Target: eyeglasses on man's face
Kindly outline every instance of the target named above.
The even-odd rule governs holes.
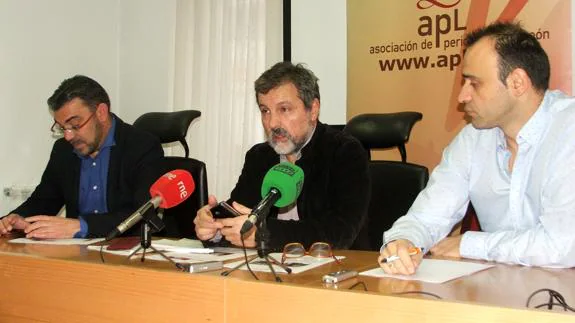
[[[59,124],[55,121],[51,128],[52,129],[50,129],[54,136],[60,137],[65,135],[65,133],[73,133],[75,134],[83,128],[94,116],[96,112],[94,112],[83,122],[79,124],[75,125],[67,125],[63,126]]]
[[[307,251],[304,246],[300,243],[289,243],[285,245],[283,250],[281,263],[284,264],[287,259],[292,258],[297,258],[302,257],[307,255],[318,258],[328,258],[332,257],[336,262],[336,263],[341,264],[340,260],[333,254],[333,251],[329,243],[323,242],[314,242]]]

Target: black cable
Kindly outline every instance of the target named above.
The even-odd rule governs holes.
[[[360,281],[358,281],[358,282],[354,284],[347,289],[352,290],[356,287],[361,285],[363,287],[364,291],[368,291],[367,287],[365,283],[366,282]]]
[[[555,306],[559,306],[563,307],[564,311],[568,311],[575,312],[575,308],[574,308],[567,304],[564,297],[560,293],[556,291],[551,289],[544,288],[534,291],[528,298],[526,302],[526,307],[530,306],[531,299],[537,294],[541,292],[548,292],[550,297],[548,302],[533,306],[536,308],[540,308],[546,306],[550,310]]]
[[[404,291],[406,292],[402,292],[392,293],[392,295],[400,295],[415,294],[419,294],[431,296],[438,299],[442,299],[443,298],[438,295],[433,293],[422,291]]]
[[[408,291],[404,292],[392,293],[392,295],[398,295],[415,294],[419,294],[431,296],[438,299],[442,299],[443,298],[438,295],[433,293],[422,291]],[[366,284],[362,281],[360,281],[347,288],[351,290],[360,285],[363,286],[364,291],[368,291]]]
[[[189,271],[189,266],[187,269],[186,265],[181,263],[175,262],[175,265],[178,270],[186,272],[187,271]]]
[[[244,240],[243,235],[240,235],[241,240],[242,244],[242,248],[244,253],[245,263],[248,270],[256,280],[260,280],[252,270],[249,264],[249,262],[246,249]]]
[[[103,249],[104,245],[101,245],[100,252],[99,250],[100,258],[102,263],[105,263],[103,252]]]

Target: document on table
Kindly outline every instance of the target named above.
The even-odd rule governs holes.
[[[244,257],[243,250],[239,248],[214,248],[211,253],[195,253],[171,252],[169,251],[164,254],[177,263],[194,263],[210,261],[226,261],[231,259],[235,259],[239,258]],[[154,260],[167,261],[161,255],[153,253],[146,255],[146,259]],[[246,251],[248,257],[255,255],[258,251],[251,249]]]
[[[129,249],[115,250],[108,250],[109,245],[108,247],[107,245],[103,246],[95,245],[97,246],[91,246],[91,245],[86,248],[89,250],[98,251],[99,253],[100,249],[103,252],[118,255],[122,255],[129,256],[133,254],[140,246],[139,244]]]
[[[332,257],[326,258],[319,258],[306,255],[306,256],[295,258],[288,258],[285,263],[292,271],[293,275],[299,273],[336,261]],[[253,271],[264,272],[271,272],[269,267],[263,258],[258,258],[250,262],[250,267]],[[244,260],[224,264],[224,267],[229,268],[233,268],[242,263],[244,263]],[[273,268],[276,273],[286,273],[286,271],[281,267],[277,265],[273,265]],[[269,255],[280,262],[282,258],[282,253],[272,253]],[[247,270],[245,264],[238,269]],[[344,256],[337,256],[338,260],[344,259]]]
[[[213,254],[215,249],[208,248],[204,248],[201,241],[191,239],[183,238],[178,240],[165,239],[155,240],[152,241],[152,246],[158,250],[164,252],[187,254]],[[143,248],[140,248],[140,243],[138,243],[129,249],[113,250],[108,249],[109,246],[104,246],[101,250],[104,252],[119,255],[132,255],[137,249],[139,254],[143,252]],[[101,247],[99,246],[88,246],[88,250],[94,250],[99,251]],[[147,253],[153,252],[153,249],[148,249]]]
[[[469,262],[433,259],[423,259],[415,274],[406,276],[402,275],[395,275],[385,274],[382,268],[377,268],[366,271],[360,273],[360,275],[376,277],[386,277],[407,280],[416,280],[433,283],[442,283],[465,276],[493,267],[494,265]]]
[[[166,239],[156,240],[152,241],[152,246],[157,249],[163,251],[169,252],[186,253],[212,253],[215,251],[210,248],[205,248],[200,240],[196,240],[192,239],[182,238],[183,239],[175,240]]]
[[[37,244],[41,244],[62,245],[87,245],[103,241],[103,238],[85,239],[36,239],[20,238],[9,240],[10,243],[14,243]]]

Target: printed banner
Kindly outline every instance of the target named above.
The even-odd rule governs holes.
[[[497,0],[347,0],[348,26],[348,98],[347,119],[362,113],[381,113],[405,111],[423,112],[423,119],[414,126],[407,148],[407,160],[433,169],[440,160],[443,149],[465,124],[457,97],[461,86],[462,40],[467,30],[472,30],[496,20],[515,20],[539,39],[551,60],[551,89],[560,89],[571,95],[572,90],[571,71],[571,0]],[[400,160],[397,150],[373,153],[374,158]]]

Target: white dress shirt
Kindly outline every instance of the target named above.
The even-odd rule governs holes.
[[[432,173],[428,185],[418,196],[406,215],[397,220],[391,229],[384,233],[384,243],[398,239],[408,239],[417,246],[428,249],[447,236],[454,225],[462,219],[470,200],[475,209],[483,232],[467,232],[463,235],[460,246],[460,253],[462,257],[529,265],[553,267],[575,267],[575,98],[569,97],[559,91],[547,91],[539,108],[517,134],[518,149],[512,172],[508,171],[510,154],[502,130],[498,128],[479,130],[468,124],[454,139],[444,151],[441,162]]]

